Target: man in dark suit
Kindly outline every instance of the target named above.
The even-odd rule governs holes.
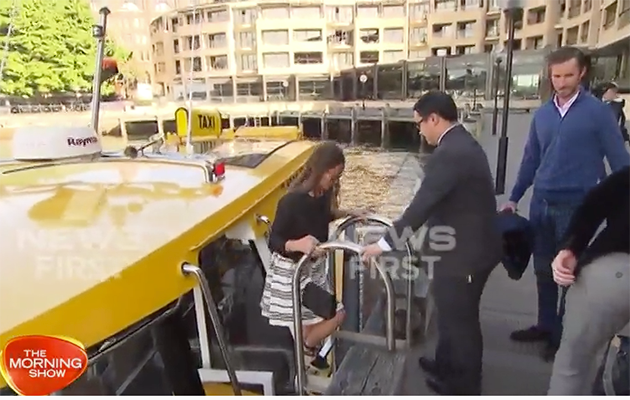
[[[432,291],[437,309],[437,320],[439,339],[434,360],[423,357],[419,360],[421,366],[431,377],[426,381],[430,388],[440,394],[455,395],[462,394],[481,395],[481,383],[483,346],[479,315],[480,298],[491,271],[501,261],[502,243],[497,224],[497,208],[492,176],[487,158],[481,146],[458,121],[458,111],[453,99],[445,93],[436,91],[424,94],[414,106],[414,118],[421,133],[429,143],[438,146],[426,164],[424,181],[410,204],[385,237],[377,243],[366,246],[363,253],[364,260],[405,245],[400,241],[426,223],[429,230],[422,255],[431,258],[434,267]],[[451,236],[442,241],[445,233]]]

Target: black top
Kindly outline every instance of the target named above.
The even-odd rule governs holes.
[[[298,252],[286,253],[285,248],[286,241],[296,240],[308,235],[315,237],[322,243],[328,241],[329,233],[329,224],[333,221],[332,204],[332,189],[319,197],[314,197],[303,191],[296,190],[289,192],[282,197],[278,204],[275,217],[271,229],[269,240],[269,246],[271,251],[293,260],[297,261],[304,255]]]
[[[616,252],[630,253],[630,211],[630,167],[626,167],[610,175],[596,186],[587,194],[579,208],[574,212],[565,236],[566,240],[564,248],[572,251],[579,260],[578,268],[589,263],[598,257]],[[589,246],[589,242],[604,220],[606,220],[606,226],[597,236]]]

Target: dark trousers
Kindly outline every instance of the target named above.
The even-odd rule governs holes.
[[[559,305],[558,285],[554,282],[551,264],[560,249],[561,242],[575,209],[579,206],[579,202],[551,203],[534,196],[531,203],[530,212],[530,221],[535,233],[534,262],[534,269],[536,277],[538,300],[538,315],[537,326],[541,329],[552,333],[554,342],[559,343],[562,331],[562,320],[564,312],[564,300]]]
[[[493,268],[489,268],[485,271],[469,276],[443,276],[435,275],[433,283],[433,294],[437,311],[438,343],[436,351],[436,362],[444,379],[444,383],[452,395],[481,395],[482,360],[483,354],[483,340],[479,317],[480,299],[487,281]]]

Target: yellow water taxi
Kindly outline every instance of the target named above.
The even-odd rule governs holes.
[[[168,140],[158,134],[145,146],[131,147],[116,153],[103,153],[97,134],[88,127],[30,127],[17,130],[13,139],[13,159],[0,167],[0,218],[3,222],[4,239],[0,243],[0,308],[0,349],[15,336],[38,334],[70,337],[86,345],[90,366],[83,376],[58,394],[192,395],[325,393],[335,382],[328,374],[307,376],[302,347],[296,346],[288,329],[270,326],[260,312],[259,302],[270,257],[266,237],[278,201],[303,168],[314,147],[314,142],[301,140],[298,128],[256,133],[239,137],[239,131],[204,154],[184,155],[169,148]],[[386,273],[379,270],[387,283],[387,338],[342,331],[339,338],[388,348],[372,358],[372,362],[391,356],[390,364],[381,363],[381,369],[397,369],[400,378],[404,357],[394,351],[392,286]],[[337,242],[325,245],[326,249],[359,252],[358,244]],[[334,360],[341,371],[353,352],[346,350],[347,355]],[[344,264],[344,257],[334,257],[334,271]],[[12,391],[5,381],[0,380],[0,393]],[[331,362],[332,339],[323,358]],[[367,373],[378,373],[362,356]],[[357,220],[346,220],[341,225],[341,231]],[[346,387],[344,382],[336,383],[338,388]]]
[[[0,252],[3,262],[0,296],[3,317],[0,321],[0,347],[13,337],[30,334],[61,335],[75,338],[87,347],[92,358],[98,359],[84,377],[71,386],[70,390],[106,373],[98,370],[141,350],[146,352],[147,361],[158,353],[150,343],[157,330],[147,328],[160,319],[168,320],[192,318],[194,327],[194,313],[184,309],[192,302],[184,296],[196,286],[194,265],[200,267],[219,305],[218,311],[237,306],[229,302],[222,285],[236,287],[237,283],[222,283],[222,279],[239,279],[238,288],[243,291],[243,278],[250,282],[253,270],[239,269],[241,253],[264,254],[268,252],[265,236],[279,198],[302,167],[313,148],[313,143],[305,141],[232,142],[215,148],[212,153],[191,158],[173,154],[147,154],[131,158],[121,154],[102,154],[97,136],[89,128],[31,127],[16,132],[13,143],[14,161],[0,169],[0,210],[4,231],[11,239],[1,241]],[[224,321],[227,338],[238,341],[243,332]],[[141,346],[124,338],[140,331],[148,345]],[[226,381],[215,373],[203,381]],[[191,271],[183,272],[181,265],[190,265]],[[193,342],[208,343],[198,337]],[[198,368],[192,362],[187,368]]]

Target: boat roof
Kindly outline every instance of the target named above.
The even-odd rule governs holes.
[[[150,156],[133,159],[111,156],[88,161],[66,160],[62,162],[32,163],[0,169],[0,217],[4,233],[0,245],[0,300],[2,316],[0,320],[0,349],[12,337],[25,334],[65,335],[75,338],[88,347],[112,335],[173,301],[192,288],[194,282],[181,276],[180,267],[184,260],[196,264],[198,249],[235,222],[304,164],[313,147],[313,142],[303,141],[261,143],[249,140],[241,143],[226,143],[203,157],[226,161],[227,166],[224,180],[213,183],[206,182],[200,163],[187,161],[181,156]],[[244,156],[257,156],[255,164],[242,161]]]

